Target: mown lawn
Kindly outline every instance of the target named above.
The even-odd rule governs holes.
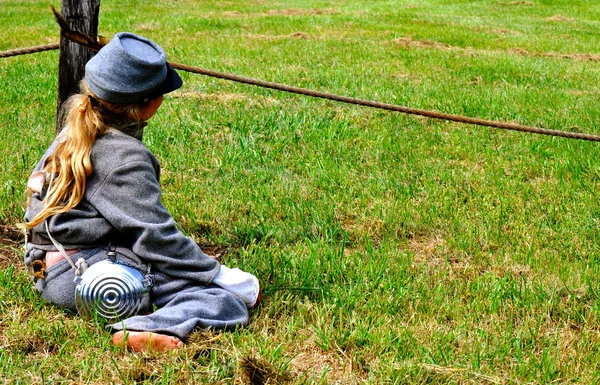
[[[600,207],[595,196],[600,184],[600,150],[596,143],[484,128],[335,103],[184,73],[184,87],[169,96],[145,133],[145,142],[163,163],[164,202],[185,231],[208,250],[227,250],[222,262],[257,273],[265,290],[264,306],[253,312],[250,326],[234,332],[197,331],[183,349],[169,354],[133,354],[112,347],[101,322],[85,320],[42,302],[33,290],[11,231],[22,216],[24,181],[54,135],[58,53],[54,51],[0,60],[0,224],[8,236],[0,249],[0,377],[5,383],[126,384],[250,383],[261,384],[499,384],[594,383],[600,379],[599,229]],[[600,88],[600,3],[589,1],[306,0],[298,1],[102,0],[99,32],[108,37],[120,31],[134,31],[161,43],[172,61],[316,90],[466,116],[596,134]],[[54,42],[59,36],[47,1],[0,0],[0,51]]]

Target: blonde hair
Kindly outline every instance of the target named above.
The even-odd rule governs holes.
[[[66,212],[77,205],[83,198],[86,187],[86,178],[91,175],[93,168],[90,155],[92,146],[97,137],[107,133],[108,129],[134,123],[140,123],[144,112],[148,106],[148,101],[132,104],[117,104],[104,101],[96,97],[88,88],[83,80],[80,86],[80,93],[70,97],[65,104],[66,118],[55,151],[46,159],[43,169],[50,180],[46,194],[43,200],[44,208],[28,222],[21,226],[29,230],[46,220],[50,216]],[[31,190],[27,193],[31,198]]]

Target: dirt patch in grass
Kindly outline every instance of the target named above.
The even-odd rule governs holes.
[[[284,35],[273,35],[251,34],[244,34],[244,37],[247,38],[261,40],[271,40],[294,39],[305,39],[303,40],[315,39],[315,37],[303,32],[295,32],[290,34]]]
[[[470,54],[476,54],[479,52],[483,53],[484,52],[496,53],[506,52],[510,54],[531,57],[548,57],[584,61],[600,61],[600,55],[584,53],[564,54],[553,52],[530,52],[523,48],[511,48],[506,51],[494,51],[476,50],[470,47],[465,48],[452,46],[448,44],[426,40],[416,40],[410,37],[404,37],[400,38],[392,39],[392,43],[396,44],[404,48],[411,48],[434,49],[454,51],[461,51]]]
[[[20,263],[21,259],[20,247],[23,245],[24,239],[24,235],[21,230],[14,227],[6,226],[0,226],[0,269],[2,269],[12,265]]]
[[[257,13],[242,13],[238,11],[226,11],[221,13],[221,17],[236,18],[242,17],[265,16],[304,16],[327,15],[336,14],[339,12],[331,9],[272,9],[265,12]]]
[[[241,359],[239,364],[243,374],[242,375],[245,383],[253,385],[278,384],[288,384],[293,378],[286,372],[280,373],[273,365],[263,359],[253,356],[248,356]]]
[[[322,378],[326,379],[327,383],[336,384],[349,384],[360,383],[368,378],[368,370],[364,369],[362,363],[355,359],[353,354],[346,354],[340,349],[325,351],[318,347],[310,337],[300,342],[290,350],[294,357],[290,363],[294,369],[298,378],[300,378],[316,382]]]
[[[311,9],[307,10],[299,9],[282,9],[280,10],[268,10],[266,14],[269,15],[295,16],[310,15],[317,15],[336,14],[337,11],[330,9]]]
[[[583,61],[600,61],[600,55],[586,54],[562,54],[551,52],[549,53],[535,54],[532,56],[537,56],[554,57],[559,58],[576,60]]]
[[[511,2],[499,2],[500,5],[510,5],[515,6],[520,5],[533,6],[534,4],[533,2],[527,1],[515,1]]]
[[[21,244],[24,240],[24,236],[23,232],[19,229],[15,227],[9,226],[0,226],[0,239],[3,245],[8,243],[13,244]]]
[[[323,347],[313,325],[320,323],[322,314],[318,314],[318,306],[309,300],[302,302],[296,302],[297,308],[291,313],[287,312],[291,309],[286,304],[292,297],[271,298],[252,322],[252,329],[256,339],[272,339],[285,338],[281,341],[282,356],[275,365],[262,363],[263,358],[258,355],[258,369],[246,368],[242,365],[246,358],[240,360],[241,377],[248,378],[248,370],[258,378],[272,378],[270,384],[284,383],[305,384],[321,383],[334,384],[353,384],[364,383],[369,377],[369,368],[377,368],[378,358],[373,355],[368,346],[351,345],[343,347],[339,346],[335,338],[330,340],[327,347]],[[290,318],[298,317],[303,320],[305,327],[293,327],[293,333],[283,337],[287,333],[286,326]],[[243,384],[251,383],[247,381]]]
[[[452,47],[450,45],[433,41],[425,40],[415,40],[410,37],[404,37],[398,38],[393,40],[393,42],[400,45],[404,47],[432,48],[441,49],[451,49]]]
[[[575,22],[576,20],[576,19],[559,15],[554,15],[554,16],[546,18],[545,21],[554,22]]]
[[[574,60],[583,61],[600,61],[600,55],[588,54],[587,53],[581,54],[563,54],[552,52],[544,52],[540,53],[530,52],[525,49],[521,48],[515,48],[507,50],[509,53],[517,55],[533,57],[550,57],[557,58]]]

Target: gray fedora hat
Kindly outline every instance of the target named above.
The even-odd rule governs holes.
[[[117,33],[85,66],[85,80],[89,89],[102,100],[114,103],[138,103],[148,99],[153,99],[181,87],[182,81],[178,74],[166,60],[166,56],[162,48],[150,40],[128,32]]]

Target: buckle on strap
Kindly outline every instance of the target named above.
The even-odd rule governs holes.
[[[46,270],[46,266],[44,262],[40,260],[35,260],[30,264],[29,268],[29,272],[34,278],[39,279],[44,279],[46,278],[48,274]]]

